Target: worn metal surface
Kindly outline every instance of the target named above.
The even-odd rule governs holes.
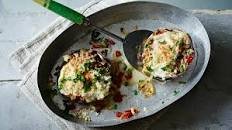
[[[159,129],[189,129],[198,130],[221,129],[232,129],[232,106],[231,99],[232,101],[231,74],[232,74],[231,69],[232,64],[230,57],[232,54],[232,21],[232,11],[221,11],[197,10],[195,14],[205,26],[210,38],[212,47],[212,54],[210,62],[206,72],[203,78],[197,86],[189,93],[177,102],[169,107],[166,113],[149,128],[150,130]],[[48,22],[54,20],[55,16],[46,13],[31,4],[23,5],[26,3],[31,3],[31,0],[25,0],[25,2],[19,2],[10,8],[4,7],[12,13],[6,13],[4,20],[0,19],[0,23],[5,26],[0,26],[0,36],[6,32],[11,35],[4,35],[1,40],[0,45],[1,45],[0,52],[0,62],[2,66],[0,70],[1,73],[0,77],[1,81],[0,88],[1,88],[0,95],[1,95],[0,120],[0,129],[58,129],[55,125],[50,122],[39,110],[30,104],[30,102],[22,95],[19,96],[22,98],[17,98],[16,94],[20,91],[16,86],[17,82],[11,81],[22,77],[9,65],[7,56],[8,57],[9,53],[21,45],[42,28],[46,26]],[[145,123],[143,119],[127,124],[129,125],[122,125],[106,128],[107,129],[113,129],[111,128],[119,129],[132,128],[131,125],[140,124],[139,126]],[[6,30],[3,28],[13,28],[16,30],[22,30],[25,37],[20,38]],[[11,2],[15,0],[2,0],[0,3],[1,7],[3,6],[2,3]],[[2,18],[2,11],[0,7],[1,13],[0,18]],[[18,21],[18,24],[14,24],[14,21]],[[12,8],[14,7],[19,7],[16,9]],[[28,26],[28,30],[24,28]],[[152,120],[151,117],[146,117]],[[23,24],[25,22],[28,24]]]

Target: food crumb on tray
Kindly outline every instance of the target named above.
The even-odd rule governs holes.
[[[71,110],[70,109],[69,114],[73,115],[75,117],[84,121],[90,122],[91,121],[91,117],[88,115],[92,112],[96,110],[89,108],[83,108],[78,110],[77,109]]]
[[[138,89],[145,97],[149,97],[155,94],[156,90],[155,92],[155,87],[153,85],[150,80],[140,80],[138,84]]]
[[[121,112],[116,112],[116,117],[120,119],[128,119],[134,116],[139,113],[139,110],[135,108],[131,107],[133,108],[131,108],[128,110]]]

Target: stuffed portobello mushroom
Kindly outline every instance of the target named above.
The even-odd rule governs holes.
[[[152,77],[160,79],[164,80],[168,79],[172,79],[185,72],[192,61],[193,61],[194,57],[194,51],[192,45],[190,36],[187,33],[177,29],[169,29],[161,28],[151,34],[148,39],[144,42],[142,52],[140,55],[141,60],[142,64],[142,72],[149,76],[154,76]]]
[[[111,66],[109,62],[98,53],[96,51],[88,49],[82,49],[77,52],[70,55],[68,55],[64,56],[64,61],[65,59],[67,63],[62,67],[58,81],[58,86],[60,93],[68,97],[72,100],[80,99],[81,100],[87,103],[89,103],[97,100],[101,100],[104,98],[109,94],[109,90],[111,86],[111,81],[110,68]]]

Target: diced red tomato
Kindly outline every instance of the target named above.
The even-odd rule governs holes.
[[[121,117],[123,113],[121,112],[116,112],[116,117],[120,118]]]
[[[124,115],[121,116],[121,119],[128,119],[132,117],[134,115],[130,112],[126,112],[122,114]]]
[[[193,58],[193,55],[188,56],[186,57],[188,65],[189,64],[193,61],[194,56]]]
[[[139,112],[137,109],[133,108],[130,109],[123,112],[116,112],[116,117],[117,117],[121,119],[128,119],[135,115],[135,114]]]
[[[116,55],[116,57],[118,57],[122,56],[121,52],[117,50],[115,53]]]

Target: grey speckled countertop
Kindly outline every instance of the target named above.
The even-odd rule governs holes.
[[[185,96],[170,106],[161,113],[159,119],[148,129],[151,130],[177,129],[210,130],[227,129],[232,130],[232,64],[232,10],[202,10],[202,8],[219,9],[232,8],[232,2],[225,0],[207,3],[208,0],[203,0],[201,4],[196,4],[198,0],[194,2],[186,2],[182,2],[179,0],[174,1],[170,0],[162,0],[165,2],[169,2],[180,7],[191,9],[201,8],[201,10],[196,10],[193,11],[204,25],[208,33],[211,42],[212,50],[211,58],[207,69],[203,77],[196,87]],[[0,62],[2,67],[0,69],[0,100],[0,129],[18,129],[23,130],[36,129],[40,129],[44,130],[49,129],[58,129],[56,125],[50,122],[43,113],[42,113],[34,106],[30,102],[19,90],[16,84],[21,80],[22,76],[9,65],[8,58],[9,54],[18,47],[22,45],[40,30],[45,27],[57,17],[55,15],[45,11],[38,7],[29,0],[18,1],[10,0],[0,0]],[[74,0],[59,0],[73,7],[77,7],[90,1],[91,0],[79,0],[78,3]],[[113,126],[123,129],[123,124],[118,126]],[[143,122],[138,119],[138,125]]]

